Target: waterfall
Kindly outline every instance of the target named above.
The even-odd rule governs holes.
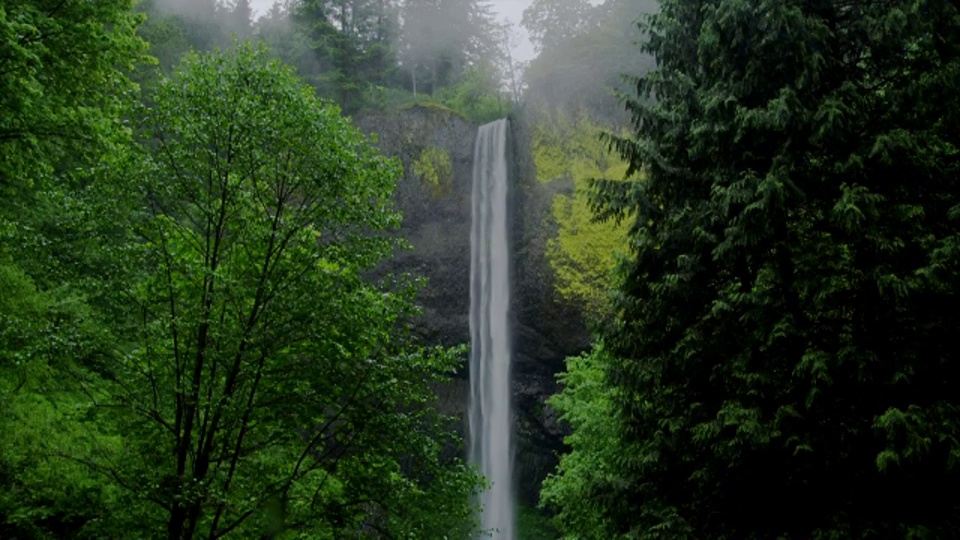
[[[470,374],[471,387],[469,417],[470,443],[469,461],[478,466],[491,485],[481,496],[481,527],[486,530],[495,530],[494,539],[515,540],[515,508],[514,504],[511,387],[511,344],[508,314],[510,303],[506,141],[507,120],[499,120],[480,126],[475,146],[472,196],[471,265],[470,274],[470,323],[471,341]]]

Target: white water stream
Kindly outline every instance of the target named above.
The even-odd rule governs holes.
[[[515,540],[515,506],[514,502],[511,392],[511,343],[509,323],[510,290],[509,273],[506,137],[507,120],[499,120],[480,126],[475,146],[473,178],[470,285],[471,289],[470,323],[471,339],[470,374],[471,387],[469,417],[470,444],[469,461],[478,466],[491,485],[481,496],[481,527],[494,532],[494,538],[501,540]]]

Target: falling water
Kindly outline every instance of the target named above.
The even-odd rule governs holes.
[[[482,511],[481,524],[485,530],[494,530],[494,539],[514,540],[515,509],[512,485],[513,455],[511,440],[512,421],[510,381],[511,348],[508,315],[510,299],[507,205],[506,119],[480,126],[475,146],[472,200],[471,263],[470,277],[471,293],[470,319],[471,345],[470,373],[471,395],[469,416],[470,438],[470,461],[478,466],[491,485],[481,496]]]

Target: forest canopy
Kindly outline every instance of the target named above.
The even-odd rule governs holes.
[[[192,50],[203,52],[232,46],[234,40],[253,40],[267,44],[271,55],[294,67],[299,78],[313,86],[320,96],[336,102],[346,114],[424,102],[443,104],[479,123],[507,115],[517,93],[519,75],[510,56],[506,30],[484,0],[294,0],[277,2],[254,20],[248,0],[225,2],[213,0],[145,0],[136,8],[147,17],[139,32],[150,44],[150,53],[159,59],[159,65],[140,74],[141,81],[150,81],[158,72],[169,72],[185,52]],[[470,102],[464,103],[463,94],[471,94]]]

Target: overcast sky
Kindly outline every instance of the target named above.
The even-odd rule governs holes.
[[[489,0],[492,5],[494,11],[501,20],[505,19],[511,22],[516,27],[516,31],[523,36],[518,47],[515,48],[513,52],[514,60],[520,60],[524,61],[532,59],[535,55],[531,44],[526,38],[526,34],[519,25],[522,15],[523,10],[530,4],[532,0]],[[256,14],[262,13],[268,9],[274,2],[274,0],[251,0],[251,6]]]

